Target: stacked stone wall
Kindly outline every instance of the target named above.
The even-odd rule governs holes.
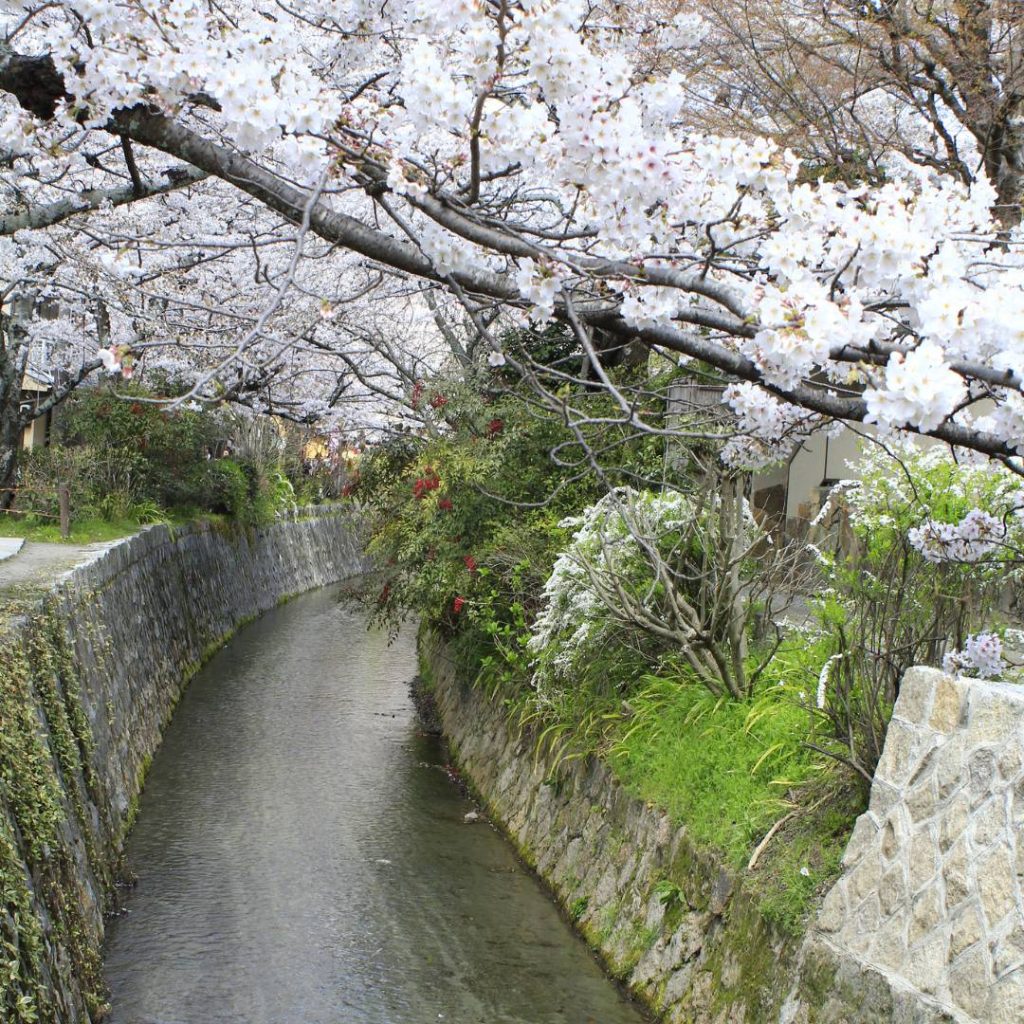
[[[226,530],[202,524],[184,528],[152,526],[65,575],[28,615],[9,621],[0,637],[0,986],[0,1020],[83,1024],[103,1015],[103,990],[99,959],[104,913],[115,907],[114,886],[124,867],[118,862],[150,761],[187,680],[235,628],[291,595],[356,574],[366,568],[360,533],[346,512],[316,508],[290,515],[256,531]]]
[[[951,677],[934,669],[915,668],[905,675],[874,782],[868,811],[859,818],[845,854],[843,875],[825,899],[812,939],[819,946],[812,959],[827,962],[858,961],[901,994],[912,993],[921,1008],[918,1019],[1020,1024],[1024,1017],[1024,687]]]

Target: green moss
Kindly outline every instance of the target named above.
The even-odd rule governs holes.
[[[773,933],[751,900],[741,897],[731,901],[721,934],[723,940],[715,945],[705,967],[712,975],[710,1012],[724,1014],[739,1005],[746,1006],[746,1019],[752,1021],[772,1021],[777,1019],[778,1011],[787,994],[792,976],[785,965],[795,955],[798,942],[794,939],[785,942]]]
[[[48,1019],[51,1014],[44,978],[43,955],[45,940],[33,901],[33,887],[46,906],[53,939],[66,950],[68,958],[49,965],[73,981],[93,1010],[102,1007],[104,995],[97,935],[86,925],[78,890],[76,853],[66,845],[64,824],[69,812],[79,819],[90,865],[99,879],[109,879],[109,870],[95,848],[85,810],[81,785],[92,785],[88,760],[93,741],[80,700],[79,687],[68,639],[48,611],[29,624],[19,636],[6,636],[0,661],[0,796],[7,812],[0,816],[0,880],[7,912],[2,930],[15,932],[0,943],[0,1006],[3,1019],[24,1024]]]

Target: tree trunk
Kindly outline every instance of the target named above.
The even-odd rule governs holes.
[[[13,341],[10,321],[0,325],[0,510],[9,509],[13,503],[19,452],[21,447],[23,428],[20,407],[22,378],[20,360],[16,357],[20,348]]]
[[[66,539],[70,536],[71,513],[70,506],[70,491],[69,486],[65,483],[61,482],[58,487],[59,521],[61,538]]]
[[[14,487],[17,479],[18,457],[21,445],[22,431],[17,400],[10,402],[5,394],[0,394],[0,511],[9,509],[14,501]]]

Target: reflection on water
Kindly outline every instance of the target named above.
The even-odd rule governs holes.
[[[472,808],[441,771],[442,752],[435,739],[417,733],[406,685],[416,669],[411,630],[391,647],[329,591],[319,591],[277,609],[242,632],[192,681],[153,765],[127,855],[140,881],[127,900],[128,914],[109,923],[105,958],[115,1024],[585,1024],[638,1024],[643,1019],[606,978],[504,841],[486,824],[465,824],[462,816]]]

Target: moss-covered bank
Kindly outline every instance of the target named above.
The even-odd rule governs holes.
[[[216,530],[202,524],[178,530],[155,526],[113,547],[28,603],[21,594],[4,608],[0,642],[0,1020],[16,1024],[96,1021],[104,1015],[105,999],[99,952],[105,912],[115,908],[123,839],[133,820],[145,775],[165,725],[189,677],[236,627],[292,594],[351,575],[364,566],[359,537],[346,515],[335,510],[308,510],[254,532]]]
[[[421,638],[422,667],[444,731],[465,775],[526,860],[548,884],[615,977],[669,1022],[742,1021],[746,1024],[778,1020],[797,973],[801,938],[765,920],[735,872],[725,867],[721,856],[694,843],[686,828],[673,823],[667,813],[630,795],[611,770],[597,759],[561,761],[538,751],[535,738],[511,728],[504,706],[459,677],[441,642],[426,632]]]

